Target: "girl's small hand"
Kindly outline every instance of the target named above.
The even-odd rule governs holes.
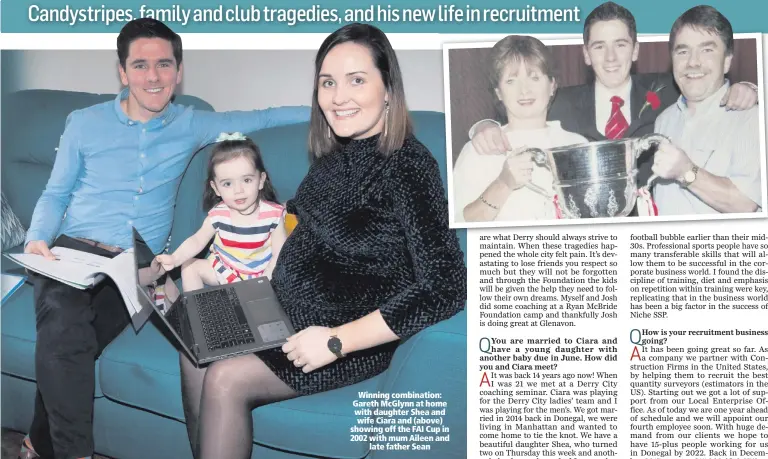
[[[162,254],[156,256],[155,260],[161,265],[166,272],[173,270],[176,266],[172,255],[166,254]]]
[[[288,338],[286,343],[282,347],[283,352],[287,354],[287,358],[294,363],[294,365],[301,368],[304,373],[307,373],[331,363],[337,359],[336,355],[328,349],[328,341],[331,337],[332,332],[330,328],[318,326],[311,326]]]

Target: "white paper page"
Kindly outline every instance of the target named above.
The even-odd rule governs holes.
[[[51,251],[58,259],[54,262],[39,255],[31,254],[6,254],[12,259],[31,270],[39,272],[47,276],[77,288],[82,289],[88,288],[94,285],[94,276],[98,273],[103,271],[105,266],[110,260],[109,258],[61,247],[54,247]]]
[[[108,265],[104,266],[103,272],[111,277],[120,291],[129,313],[132,317],[141,311],[142,307],[138,299],[136,283],[135,262],[133,254],[133,249],[129,249],[124,252],[110,261]]]

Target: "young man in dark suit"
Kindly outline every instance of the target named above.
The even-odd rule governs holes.
[[[637,137],[654,132],[654,122],[659,114],[677,101],[680,93],[670,73],[631,74],[632,64],[638,59],[639,51],[635,19],[627,9],[613,2],[607,2],[597,7],[586,17],[583,36],[584,40],[583,52],[585,61],[593,70],[595,78],[591,83],[559,88],[548,114],[549,120],[559,120],[564,130],[580,134],[591,141]],[[510,150],[495,121],[485,120],[476,124],[470,132],[474,148],[481,154],[496,154]],[[732,86],[722,99],[721,104],[733,109],[741,110],[750,108],[757,103],[756,87],[748,83],[739,83]],[[637,182],[639,186],[644,186],[651,174],[652,154],[648,153],[639,157]]]

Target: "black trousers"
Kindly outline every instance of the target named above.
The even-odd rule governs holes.
[[[80,290],[40,275],[33,275],[37,338],[35,354],[35,366],[37,385],[34,416],[30,431],[30,439],[35,450],[42,458],[67,459],[91,455],[93,451],[93,401],[95,386],[95,361],[104,349],[131,321],[118,289],[109,277],[89,290]],[[111,258],[116,254],[61,235],[53,246],[67,247]]]

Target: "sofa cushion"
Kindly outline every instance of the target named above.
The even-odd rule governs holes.
[[[2,307],[2,322],[1,326],[2,338],[0,353],[3,373],[35,382],[35,356],[36,330],[33,300],[33,287],[28,281],[10,297]],[[98,375],[99,371],[99,363],[97,360],[96,365],[95,397],[99,397],[103,395],[100,387]]]
[[[170,251],[174,250],[189,237],[199,229],[206,215],[202,208],[202,199],[204,188],[207,184],[206,175],[206,170],[211,148],[210,146],[196,153],[187,167],[178,189],[170,238]]]
[[[393,393],[416,392],[431,392],[439,394],[440,399],[434,398],[428,401],[446,403],[443,407],[434,404],[432,409],[444,409],[446,414],[442,416],[441,432],[435,435],[449,435],[450,441],[431,442],[430,457],[460,459],[468,457],[466,444],[467,380],[467,343],[466,339],[467,329],[466,311],[462,310],[456,315],[414,335],[399,347],[386,373],[382,375],[379,391]]]
[[[254,429],[254,442],[261,445],[288,451],[331,458],[363,458],[369,450],[368,442],[350,442],[350,429],[358,423],[352,401],[358,399],[358,391],[375,392],[383,374],[362,382],[331,391],[298,398],[264,406],[253,411]],[[297,432],[286,436],[285,432]]]
[[[277,127],[254,132],[248,134],[260,148],[266,168],[276,192],[279,201],[284,202],[293,197],[299,185],[307,174],[310,164],[307,147],[308,129],[308,123],[299,123],[299,124]]]
[[[21,244],[25,241],[26,230],[13,211],[6,199],[4,193],[0,193],[1,197],[0,224],[2,228],[0,239],[1,250],[4,251]]]
[[[113,400],[182,421],[184,417],[181,399],[178,352],[171,344],[172,337],[165,338],[154,323],[159,318],[154,314],[137,334],[130,326],[109,345],[102,355],[99,376],[102,389],[105,396]]]
[[[34,207],[50,175],[60,137],[68,114],[74,110],[102,102],[114,96],[54,90],[26,90],[3,95],[2,112],[2,188],[12,207],[24,225],[28,228]]]
[[[35,369],[34,358],[36,337],[35,326],[35,318],[33,302],[33,287],[26,282],[2,305],[2,346],[1,350],[2,360],[2,372],[11,375],[30,380],[35,380]]]

